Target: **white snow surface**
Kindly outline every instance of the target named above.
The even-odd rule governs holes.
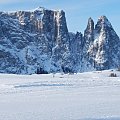
[[[108,70],[106,71],[102,71],[90,72],[75,74],[59,74],[37,75],[16,75],[4,74],[0,74],[0,120],[120,120],[120,72],[115,70]],[[118,77],[108,77],[112,73],[116,73]]]

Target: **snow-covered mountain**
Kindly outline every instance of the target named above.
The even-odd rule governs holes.
[[[89,20],[88,23],[88,25],[86,29],[84,34],[84,38],[87,43],[87,54],[88,58],[87,62],[88,61],[91,67],[92,64],[92,67],[96,70],[101,70],[113,68],[116,68],[120,66],[120,40],[118,36],[114,30],[111,24],[107,18],[105,17],[107,16],[102,16],[98,19],[97,23],[94,28],[93,20]]]
[[[28,74],[44,72],[46,73],[55,72],[80,72],[93,70],[97,70],[115,68],[120,66],[120,40],[111,25],[107,18],[103,16],[99,18],[97,23],[94,28],[94,21],[90,18],[89,18],[87,27],[83,35],[82,33],[78,32],[75,34],[68,31],[65,15],[65,12],[62,10],[57,11],[44,9],[46,8],[40,7],[36,9],[31,11],[21,11],[5,13],[6,12],[0,12],[0,73]]]

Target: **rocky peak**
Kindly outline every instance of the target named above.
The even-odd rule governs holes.
[[[90,47],[94,40],[94,22],[92,18],[91,17],[88,19],[88,23],[86,28],[84,32],[84,50],[85,54],[86,54],[89,48]]]
[[[98,34],[101,30],[103,31],[107,29],[112,29],[112,26],[110,22],[107,18],[106,16],[101,16],[98,20],[96,26],[95,24],[95,29]]]
[[[93,40],[91,39],[93,39],[94,27],[94,22],[92,18],[90,17],[88,20],[87,28],[86,28],[84,33],[85,39]]]
[[[88,20],[88,22],[86,30],[90,32],[92,32],[94,29],[94,22],[92,18],[90,17]]]
[[[101,22],[103,24],[107,24],[108,26],[111,25],[111,24],[106,16],[101,16],[98,18],[98,22]]]
[[[98,20],[96,26],[95,24],[94,40],[93,45],[89,48],[88,52],[89,50],[89,54],[90,56],[88,57],[92,58],[92,59],[94,63],[94,67],[98,70],[105,69],[109,69],[113,67],[114,65],[114,67],[118,67],[118,62],[120,55],[120,42],[119,38],[115,32],[111,24],[107,18],[106,16],[101,16]]]

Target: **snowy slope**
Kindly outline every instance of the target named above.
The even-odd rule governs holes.
[[[120,103],[119,105],[120,99],[120,72],[110,70],[108,71],[89,72],[70,75],[59,74],[37,75],[16,75],[0,74],[0,119],[3,120],[59,120],[120,120]],[[118,77],[109,77],[110,73],[116,73]]]

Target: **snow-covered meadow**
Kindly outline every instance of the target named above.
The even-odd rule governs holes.
[[[120,120],[120,72],[118,71],[106,70],[108,71],[102,71],[90,72],[75,74],[58,74],[38,75],[16,75],[0,74],[0,120]],[[109,77],[110,73],[116,73],[118,77]]]

